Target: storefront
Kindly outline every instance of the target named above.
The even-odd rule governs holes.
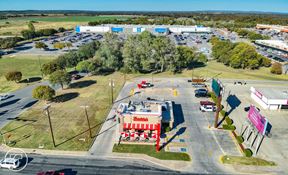
[[[267,88],[256,88],[252,87],[250,88],[251,94],[251,98],[257,102],[262,108],[270,110],[275,110],[288,109],[288,89]]]
[[[118,137],[119,137],[119,141],[124,142],[144,142],[154,144],[156,141],[157,145],[157,149],[159,149],[160,136],[162,127],[165,125],[173,127],[174,120],[173,109],[173,105],[171,101],[140,101],[142,102],[137,102],[121,103],[118,107],[116,113],[118,119],[119,125],[118,124],[119,133],[117,133]]]

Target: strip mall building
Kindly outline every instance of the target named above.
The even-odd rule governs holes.
[[[123,103],[119,104],[118,109],[117,107],[116,113],[119,123],[118,128],[119,132],[117,133],[117,137],[119,137],[119,140],[122,141],[142,142],[155,143],[156,141],[158,148],[159,146],[161,130],[164,126],[169,126],[173,129],[174,118],[173,109],[173,105],[172,101],[143,101],[141,102],[135,102]]]

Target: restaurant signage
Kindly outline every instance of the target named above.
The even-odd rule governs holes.
[[[133,117],[133,121],[144,122],[148,122],[148,118],[144,117]]]

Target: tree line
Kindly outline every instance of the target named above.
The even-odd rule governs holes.
[[[121,71],[127,73],[138,73],[161,72],[165,71],[180,72],[184,69],[193,67],[194,64],[204,64],[207,60],[206,56],[196,51],[196,49],[183,46],[176,47],[174,43],[166,37],[162,36],[156,36],[147,31],[146,31],[137,36],[130,35],[126,41],[120,40],[118,36],[112,33],[105,34],[104,41],[102,42],[95,41],[87,44],[80,47],[78,51],[71,51],[65,54],[61,55],[56,59],[42,66],[42,71],[45,75],[49,75],[58,70],[65,70],[65,68],[75,68],[80,71],[91,72],[95,74],[99,74],[116,71]]]
[[[267,58],[257,53],[255,47],[249,44],[242,42],[236,43],[232,43],[232,42],[228,40],[222,41],[215,37],[214,36],[211,40],[212,46],[212,54],[215,59],[219,62],[221,62],[228,66],[235,68],[239,68],[246,69],[246,68],[253,69],[257,69],[260,67],[268,67],[271,65],[271,61]]]
[[[235,29],[235,32],[237,32],[239,36],[244,37],[242,38],[246,38],[252,41],[259,40],[263,40],[270,39],[270,37],[269,36],[260,34],[253,31],[251,31],[244,29]]]

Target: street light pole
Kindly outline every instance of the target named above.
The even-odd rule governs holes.
[[[81,106],[79,107],[84,108],[85,112],[86,118],[88,125],[89,130],[90,138],[92,138],[92,133],[89,119],[87,109],[89,106],[85,105],[87,106]]]
[[[41,69],[41,67],[40,56],[38,56],[38,61],[41,74],[42,80],[43,78],[43,73]]]
[[[54,147],[56,147],[54,136],[51,122],[50,114],[49,109],[49,108],[52,106],[48,105],[44,107],[44,110],[46,110],[46,113],[48,117],[50,129],[53,143]]]

